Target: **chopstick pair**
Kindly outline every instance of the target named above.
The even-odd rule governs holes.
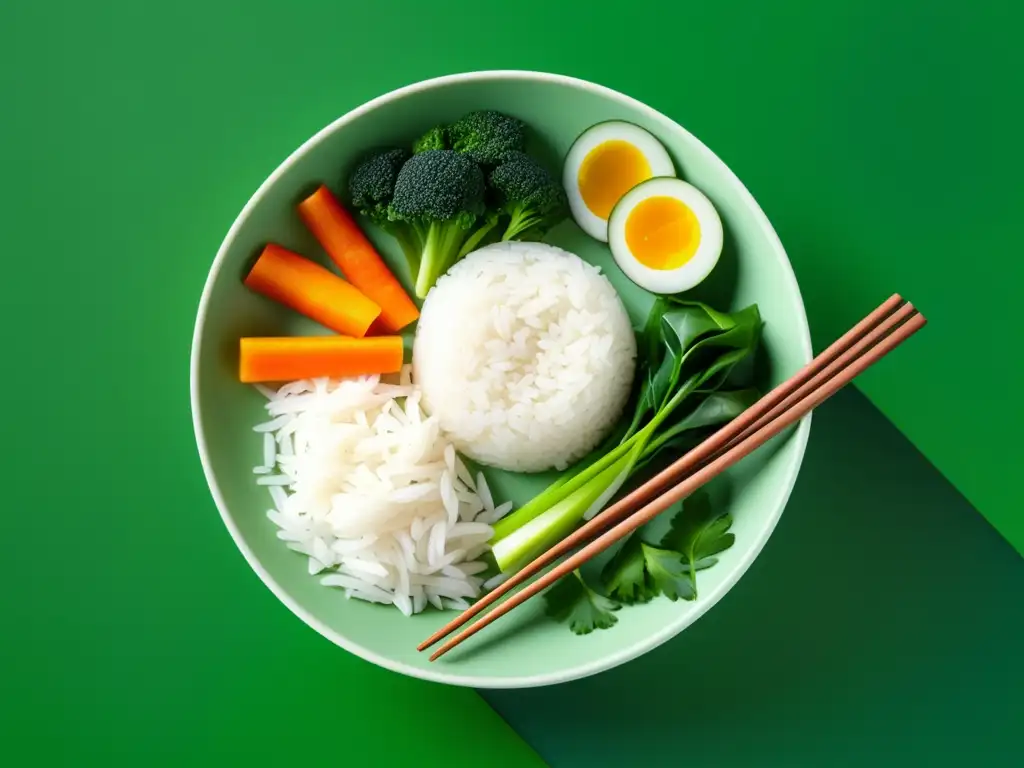
[[[585,546],[562,563],[444,643],[430,658],[431,662],[651,520],[800,419],[924,326],[927,321],[915,308],[895,294],[788,380],[780,385],[667,468],[606,509],[489,592],[418,646],[421,652],[456,631],[518,585],[581,545]]]

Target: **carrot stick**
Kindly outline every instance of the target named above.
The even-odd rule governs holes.
[[[350,214],[337,200],[326,186],[322,185],[298,205],[298,211],[304,222],[348,280],[381,307],[380,323],[387,331],[396,332],[415,321],[420,311]]]
[[[380,307],[357,289],[326,268],[274,244],[268,244],[243,282],[256,292],[282,303],[338,333],[361,338],[381,313]]]
[[[240,339],[240,379],[242,383],[281,382],[325,376],[335,378],[363,375],[394,373],[401,369],[404,355],[403,342],[401,336],[386,336],[367,338],[355,338],[340,336],[315,336],[311,337],[249,337]]]

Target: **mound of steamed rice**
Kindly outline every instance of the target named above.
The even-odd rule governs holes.
[[[426,409],[461,453],[480,462],[514,471],[530,472],[563,468],[590,452],[606,437],[627,403],[635,369],[636,343],[629,317],[613,286],[599,270],[573,254],[550,245],[526,242],[493,244],[468,255],[440,279],[425,299],[414,343],[413,372]]]
[[[254,469],[257,484],[268,487],[274,506],[266,515],[279,529],[277,534],[290,548],[306,556],[310,575],[320,574],[323,585],[341,588],[347,597],[394,605],[408,616],[427,607],[463,609],[480,594],[486,563],[480,560],[493,533],[491,524],[511,510],[511,502],[495,507],[482,473],[474,479],[440,430],[437,419],[422,414],[419,391],[410,383],[408,367],[399,385],[387,384],[372,376],[339,381],[324,379],[292,382],[275,391],[262,387],[270,420],[254,427],[263,437],[263,463]]]

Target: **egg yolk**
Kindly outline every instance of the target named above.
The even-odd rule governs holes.
[[[638,203],[629,214],[625,226],[625,237],[628,250],[642,265],[655,270],[670,270],[679,268],[693,257],[700,242],[700,223],[690,207],[675,197],[658,196],[645,199]]]
[[[577,178],[580,194],[587,208],[598,218],[607,219],[616,203],[633,187],[652,176],[651,169],[644,154],[634,145],[622,140],[610,140],[600,144],[590,151],[581,163]]]

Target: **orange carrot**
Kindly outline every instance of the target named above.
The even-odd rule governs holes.
[[[355,338],[340,336],[315,336],[311,337],[250,337],[240,339],[240,379],[242,383],[281,382],[325,376],[335,378],[363,375],[394,373],[401,369],[404,355],[403,342],[401,336],[385,336],[369,338]]]
[[[269,244],[264,250],[244,281],[245,285],[256,292],[282,303],[338,333],[361,338],[381,313],[381,308],[357,289],[326,268],[274,244]]]
[[[299,204],[298,211],[307,226],[348,280],[381,307],[380,324],[389,331],[396,332],[415,321],[420,311],[350,214],[337,200],[326,186],[322,185],[315,192]]]

